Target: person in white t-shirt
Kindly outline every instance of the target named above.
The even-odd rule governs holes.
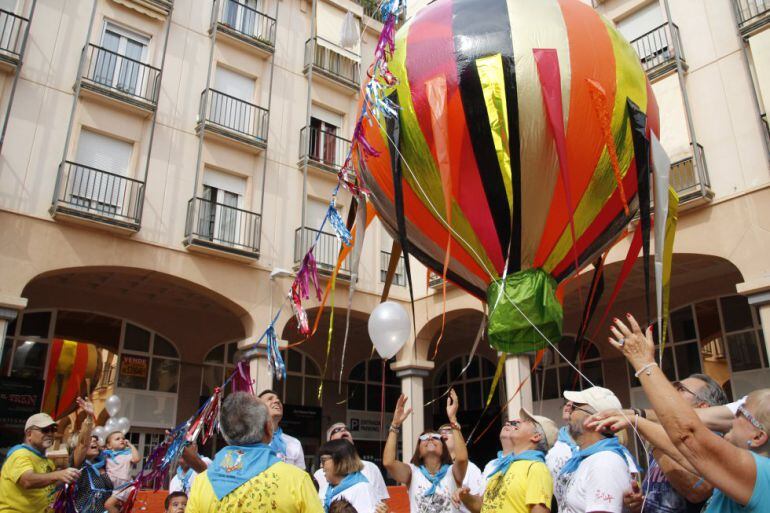
[[[319,453],[320,465],[325,480],[328,484],[322,492],[319,488],[319,496],[324,506],[325,511],[329,511],[331,505],[335,500],[344,499],[350,503],[358,513],[375,513],[381,501],[375,497],[375,489],[362,472],[363,465],[354,446],[346,440],[339,439],[326,442],[321,446]]]
[[[584,425],[586,419],[595,413],[608,409],[620,409],[620,402],[610,390],[600,387],[593,387],[582,391],[564,391],[564,397],[568,402],[565,408],[569,410],[568,425],[569,434],[579,448],[562,466],[554,480],[554,493],[561,513],[621,513],[624,507],[623,498],[626,493],[632,490],[633,477],[626,459],[626,452],[614,434],[589,430]]]
[[[199,456],[197,448],[197,443],[194,442],[186,447],[182,453],[176,472],[169,485],[169,493],[180,492],[189,495],[190,490],[195,479],[198,474],[206,470],[213,461],[205,456]]]
[[[483,495],[485,482],[479,467],[469,460],[464,479],[462,483],[462,487],[468,488],[471,494],[476,495]],[[455,460],[453,430],[451,424],[445,424],[439,427],[439,432],[449,451],[453,461]],[[466,506],[459,502],[459,508],[462,513],[470,513]]]
[[[305,471],[306,467],[303,448],[300,441],[293,437],[284,433],[280,426],[283,415],[283,405],[278,395],[273,390],[264,390],[258,396],[267,406],[270,413],[274,429],[273,436],[270,446],[281,460],[287,463],[294,465]]]
[[[362,473],[374,488],[376,499],[382,501],[386,500],[390,497],[381,472],[377,465],[369,461],[361,460],[363,467]],[[327,431],[326,436],[326,441],[339,440],[345,440],[354,445],[353,437],[347,428],[346,423],[334,423]],[[322,468],[319,468],[313,475],[319,486],[319,494],[323,496],[328,485]]]
[[[439,433],[432,431],[426,431],[419,436],[416,449],[409,464],[396,460],[397,441],[401,426],[413,409],[404,410],[407,398],[404,393],[398,398],[383,455],[383,464],[393,478],[407,486],[410,503],[410,511],[422,513],[459,513],[459,509],[453,501],[452,497],[456,489],[463,483],[468,463],[468,452],[457,420],[458,402],[456,393],[452,389],[447,404],[447,416],[452,429],[455,451],[455,458],[453,462],[448,448]]]

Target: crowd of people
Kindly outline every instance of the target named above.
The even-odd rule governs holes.
[[[770,512],[770,389],[760,389],[731,404],[719,384],[705,374],[695,374],[681,381],[670,382],[656,362],[651,328],[643,332],[630,314],[625,322],[615,318],[609,342],[625,356],[635,372],[652,407],[648,409],[624,409],[612,390],[596,386],[579,391],[565,391],[561,424],[522,408],[517,418],[506,420],[499,433],[500,452],[480,470],[471,460],[457,416],[460,406],[456,393],[450,390],[446,410],[448,423],[420,434],[410,461],[399,461],[397,451],[401,428],[411,413],[406,395],[398,398],[381,460],[390,477],[406,486],[412,513],[548,513],[628,512],[673,513],[765,513]],[[283,405],[276,392],[266,390],[257,396],[243,392],[231,393],[222,404],[218,430],[227,444],[211,459],[200,456],[194,443],[183,450],[165,501],[166,513],[223,513],[267,511],[285,513],[386,513],[389,493],[379,467],[359,457],[353,438],[344,423],[332,424],[318,453],[319,469],[311,476],[306,470],[302,444],[282,431]],[[23,443],[11,449],[0,473],[0,513],[42,513],[50,507],[53,488],[58,484],[75,484],[78,513],[119,512],[129,482],[131,465],[140,460],[137,451],[120,432],[110,433],[103,445],[93,434],[93,405],[81,399],[78,406],[86,413],[68,468],[59,469],[44,455],[53,442],[57,422],[45,413],[33,415],[26,423]],[[637,434],[650,450],[645,474],[623,443]]]

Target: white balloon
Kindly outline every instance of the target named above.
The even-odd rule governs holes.
[[[109,418],[106,422],[104,427],[108,436],[113,433],[116,432],[120,431],[120,427],[118,425],[117,419],[113,418]]]
[[[127,434],[130,429],[131,425],[130,420],[126,417],[122,417],[118,418],[116,422],[117,422],[118,430],[122,432],[124,435]]]
[[[106,431],[105,427],[101,426],[96,426],[92,431],[92,436],[96,436],[100,443],[100,444],[104,444],[105,441],[108,434]]]
[[[120,398],[116,395],[111,395],[105,402],[105,408],[111,417],[115,417],[121,408],[121,402]]]
[[[394,302],[386,301],[377,306],[370,315],[368,322],[368,331],[375,348],[382,358],[389,359],[399,351],[407,341],[411,332],[411,324],[408,314],[402,306]]]

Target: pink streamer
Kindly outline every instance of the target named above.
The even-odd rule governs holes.
[[[250,376],[250,368],[244,361],[240,361],[237,365],[233,378],[232,385],[232,392],[246,392],[254,395],[253,383],[254,383]]]

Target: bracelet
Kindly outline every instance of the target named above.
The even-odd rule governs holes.
[[[645,365],[635,373],[635,378],[639,378],[640,375],[646,371],[646,375],[651,375],[651,367],[653,367],[659,365],[655,362],[652,362]]]
[[[389,428],[389,432],[395,433],[396,434],[400,433],[400,426],[394,426],[392,423]]]
[[[450,426],[453,430],[462,431],[461,426],[456,422],[450,422],[449,424]]]

